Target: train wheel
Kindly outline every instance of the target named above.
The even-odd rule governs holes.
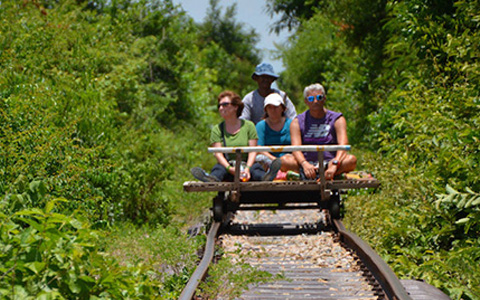
[[[333,190],[329,200],[329,208],[330,214],[333,219],[340,219],[340,194],[338,190]]]
[[[213,217],[214,221],[219,222],[220,222],[223,220],[224,214],[224,196],[223,196],[219,194],[213,200]]]

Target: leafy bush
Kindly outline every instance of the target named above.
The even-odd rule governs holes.
[[[448,194],[441,194],[437,195],[436,207],[438,210],[442,209],[445,214],[453,215],[456,219],[455,224],[464,226],[464,233],[474,232],[475,233],[480,232],[480,193],[476,193],[467,187],[467,193],[461,193],[447,185],[446,188]]]
[[[59,198],[47,202],[44,209],[34,208],[19,211],[10,216],[0,213],[0,246],[2,254],[0,258],[0,270],[2,277],[0,284],[0,294],[3,299],[35,299],[39,298],[58,299],[109,299],[113,298],[132,299],[150,299],[151,294],[158,294],[160,283],[142,268],[134,267],[123,267],[98,249],[99,236],[97,232],[89,228],[88,223],[79,219],[56,212],[58,204],[67,200]]]
[[[217,122],[216,95],[228,85],[245,81],[256,62],[253,31],[235,44],[251,48],[251,56],[239,58],[237,53],[226,52],[225,45],[200,42],[201,28],[169,1],[146,0],[94,1],[8,1],[1,1],[0,46],[0,163],[1,234],[0,293],[6,299],[58,298],[63,299],[93,298],[128,299],[175,298],[188,278],[195,256],[189,255],[199,246],[169,227],[152,230],[155,242],[164,241],[176,242],[170,257],[161,257],[162,269],[176,268],[169,276],[160,276],[157,270],[140,260],[123,266],[102,249],[103,237],[96,229],[108,230],[125,221],[137,224],[171,224],[182,228],[187,223],[177,216],[188,216],[190,222],[206,207],[206,197],[182,194],[182,182],[191,176],[188,170],[194,165],[213,162],[212,155],[205,159],[210,124]],[[228,61],[231,68],[226,82],[214,67]],[[147,246],[158,249],[154,256],[167,254],[167,243],[156,245],[152,243]],[[224,34],[243,33],[241,23],[233,28],[225,28]],[[181,268],[177,260],[187,258],[191,260]]]
[[[380,190],[373,193],[350,193],[346,201],[345,224],[370,243],[401,278],[421,278],[445,291],[453,299],[478,299],[479,293],[478,287],[480,282],[478,262],[480,258],[477,220],[464,219],[467,215],[478,216],[478,207],[469,206],[465,211],[464,206],[457,206],[458,200],[476,198],[478,194],[462,193],[451,190],[451,193],[435,195],[428,177],[424,176],[429,167],[428,163],[423,164],[417,163],[413,169],[401,161],[378,160],[378,154],[359,152],[360,169],[372,171],[382,184]]]
[[[348,115],[350,141],[376,152],[375,155],[361,154],[359,169],[363,167],[373,171],[382,183],[381,191],[374,194],[351,195],[348,200],[346,220],[352,228],[371,243],[387,260],[399,276],[421,278],[439,287],[454,299],[480,299],[479,287],[478,222],[478,208],[474,204],[480,188],[478,173],[480,162],[480,112],[479,65],[476,59],[479,53],[479,1],[448,1],[440,3],[425,1],[370,1],[342,0],[321,8],[308,20],[301,17],[308,15],[303,11],[299,14],[301,23],[289,46],[283,50],[288,66],[301,66],[301,70],[316,70],[312,73],[300,71],[285,77],[287,84],[297,85],[300,80],[325,80],[325,85],[334,87],[331,94],[335,93],[335,106],[330,99],[326,107],[338,107],[356,115],[351,123]],[[334,59],[338,53],[348,53],[351,57]],[[341,75],[329,77],[329,73]],[[466,264],[474,266],[467,270]],[[295,2],[282,0],[288,4]]]
[[[166,224],[170,221],[172,196],[166,197],[163,192],[165,182],[183,179],[192,162],[193,153],[204,152],[208,127],[216,118],[215,94],[222,89],[214,83],[217,77],[209,65],[215,59],[224,59],[214,55],[206,62],[203,57],[210,47],[200,50],[191,44],[198,38],[198,28],[175,9],[170,1],[145,1],[133,2],[126,0],[113,3],[100,2],[95,5],[73,1],[50,3],[46,8],[26,0],[24,4],[13,1],[2,1],[2,16],[6,21],[0,25],[1,38],[0,53],[3,67],[0,71],[0,109],[2,121],[0,125],[0,193],[18,194],[24,185],[36,180],[43,181],[52,197],[63,197],[71,200],[63,205],[66,212],[81,211],[97,226],[123,220]],[[42,203],[25,203],[23,208],[34,207]]]

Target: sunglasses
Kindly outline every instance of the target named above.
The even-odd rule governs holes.
[[[320,95],[312,96],[308,96],[307,99],[309,102],[314,102],[315,99],[319,101],[322,101],[324,99],[324,95],[322,94],[318,94]]]
[[[218,108],[223,107],[228,107],[226,106],[233,104],[230,102],[223,102],[225,103],[220,103],[218,104]]]

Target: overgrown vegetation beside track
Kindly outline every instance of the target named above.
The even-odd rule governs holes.
[[[480,55],[480,1],[361,1],[353,0],[331,1],[311,1],[269,0],[271,10],[281,14],[284,20],[277,25],[297,24],[290,46],[281,51],[288,68],[281,80],[300,96],[301,88],[314,81],[324,82],[327,88],[327,107],[343,111],[349,124],[349,137],[354,146],[365,148],[366,152],[359,151],[360,168],[373,171],[382,183],[381,189],[373,194],[359,192],[359,196],[350,195],[347,201],[346,223],[380,252],[400,277],[422,279],[442,289],[454,299],[480,299],[480,238],[480,130],[480,66],[478,62]]]
[[[361,153],[362,169],[372,171],[377,178],[381,178],[382,185],[377,192],[359,191],[350,193],[346,199],[344,224],[370,243],[401,278],[412,279],[421,279],[444,290],[454,299],[479,299],[479,288],[480,279],[478,275],[480,271],[478,261],[480,257],[477,226],[479,210],[478,204],[468,206],[459,203],[465,199],[478,199],[479,193],[474,194],[453,192],[454,197],[444,197],[450,194],[436,196],[432,194],[429,178],[423,176],[427,164],[413,169],[397,161],[383,160],[378,162],[378,153]],[[476,217],[475,221],[465,221],[462,216]],[[473,226],[466,223],[473,222]]]
[[[217,66],[251,70],[259,61],[257,50],[251,46],[256,36],[253,32],[242,31],[242,27],[215,26],[222,23],[235,24],[232,10],[225,16],[215,7],[216,19],[205,20],[213,25],[203,30],[169,1],[0,1],[0,207],[1,211],[0,238],[0,298],[7,299],[47,297],[62,299],[112,298],[119,299],[177,298],[194,265],[198,243],[186,237],[182,226],[195,221],[209,203],[209,195],[193,195],[187,199],[182,194],[182,182],[189,177],[189,169],[200,162],[207,164],[214,159],[205,152],[208,143],[209,125],[217,121],[215,96],[223,89],[230,88],[240,93],[254,88],[245,84],[243,72],[219,72]],[[224,47],[218,33],[210,28],[227,31],[223,36],[237,35],[236,44],[250,51],[236,52]],[[179,242],[173,246],[174,255],[165,255],[170,240]],[[129,259],[142,247],[152,253]],[[146,230],[139,226],[147,224],[150,238],[142,238]],[[150,263],[153,256],[163,267]],[[178,257],[183,257],[183,264],[177,266]],[[123,223],[136,225],[130,228]],[[140,240],[143,246],[135,246]]]

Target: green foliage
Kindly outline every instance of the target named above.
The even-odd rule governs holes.
[[[351,143],[372,146],[377,142],[371,137],[373,133],[368,118],[369,114],[376,111],[378,107],[378,98],[384,97],[384,92],[375,80],[382,75],[384,57],[383,46],[387,39],[386,31],[383,27],[386,16],[386,1],[343,0],[333,2],[282,0],[269,0],[267,6],[270,12],[283,13],[282,17],[275,25],[275,30],[287,27],[295,31],[286,47],[278,46],[279,52],[287,68],[284,76],[280,79],[287,90],[294,90],[299,99],[303,99],[300,95],[301,89],[307,85],[316,82],[322,83],[327,89],[328,107],[342,111],[347,118],[348,129]]]
[[[227,87],[242,92],[238,82],[246,82],[256,61],[255,34],[243,32],[242,25],[231,20],[225,24],[223,41],[230,41],[228,35],[236,35],[231,46],[238,52],[228,52],[226,45],[202,41],[206,33],[169,1],[146,0],[90,1],[6,1],[0,3],[0,188],[1,226],[0,294],[7,299],[32,299],[36,298],[61,299],[129,299],[176,298],[189,276],[195,257],[192,253],[198,246],[167,225],[185,226],[178,216],[188,216],[188,222],[193,222],[207,205],[206,197],[182,193],[182,182],[190,178],[189,169],[195,165],[212,163],[214,158],[206,153],[211,123],[217,122],[216,95]],[[157,250],[151,255],[160,261],[162,270],[175,269],[167,276],[161,276],[153,266],[133,257],[129,265],[121,265],[102,248],[103,240],[93,228],[106,230],[125,221],[135,224],[160,224],[159,229],[148,228],[153,232],[151,242],[142,246]],[[228,67],[228,72],[218,72],[219,66]],[[228,11],[227,17],[234,17],[233,9]]]
[[[0,213],[0,246],[2,254],[0,258],[0,272],[2,276],[0,283],[0,294],[3,299],[36,299],[40,298],[51,299],[109,299],[113,298],[132,299],[150,299],[149,295],[158,293],[159,282],[145,272],[140,268],[127,268],[121,266],[103,253],[99,252],[96,245],[99,240],[98,233],[90,229],[87,222],[56,212],[58,207],[57,203],[67,201],[63,199],[53,199],[46,204],[44,209],[33,208],[19,211],[10,216]]]
[[[196,246],[167,223],[180,227],[200,216],[212,195],[183,194],[181,183],[190,177],[189,170],[193,165],[212,166],[214,158],[205,153],[210,125],[218,121],[214,96],[227,87],[241,94],[254,88],[249,74],[258,61],[255,32],[243,31],[243,24],[235,22],[235,6],[228,8],[223,16],[214,0],[205,24],[196,24],[169,1],[146,0],[90,1],[9,1],[1,1],[0,46],[0,235],[2,251],[0,292],[4,298],[146,298],[158,297],[175,298],[192,270]],[[281,84],[299,99],[304,86],[319,81],[328,88],[328,107],[343,112],[348,120],[350,141],[379,152],[359,155],[363,167],[373,171],[383,184],[380,192],[351,194],[347,202],[348,225],[368,240],[402,277],[421,278],[443,289],[454,299],[480,299],[479,209],[480,111],[479,69],[480,21],[478,0],[437,2],[417,0],[391,1],[344,0],[335,2],[269,0],[270,12],[285,13],[277,28],[299,26],[295,36],[280,50],[287,67]],[[127,220],[135,224],[160,224],[164,226],[124,230],[141,241],[147,230],[150,236],[135,246],[134,240],[120,234],[113,240],[133,249],[118,257],[128,257],[128,265],[121,265],[102,251],[97,232],[89,226],[105,228]],[[229,262],[223,262],[212,273],[208,293],[214,295],[223,288],[223,280],[241,285],[241,276],[224,274]],[[170,275],[161,277],[149,263],[153,257],[162,263],[152,265],[171,270]],[[166,242],[176,245],[169,253]],[[145,258],[135,258],[135,253],[145,253]],[[263,280],[263,275],[246,276]]]
[[[442,209],[443,213],[453,215],[456,219],[455,224],[460,225],[464,227],[464,234],[468,235],[473,233],[472,239],[476,237],[480,231],[480,193],[476,193],[469,188],[466,189],[467,193],[461,193],[447,185],[446,188],[447,194],[441,194],[437,195],[436,207],[438,210]]]
[[[170,226],[165,228],[145,226],[140,228],[127,224],[123,224],[112,231],[109,235],[103,242],[106,248],[106,252],[110,253],[114,257],[124,266],[141,266],[148,270],[155,279],[162,282],[162,288],[160,295],[162,299],[177,299],[181,291],[188,280],[196,265],[197,258],[196,251],[200,246],[203,241],[199,235],[195,238],[190,238],[183,233],[177,228]]]
[[[297,99],[301,99],[297,105],[297,111],[304,111],[300,108],[303,103],[303,88],[315,82],[323,84],[327,91],[327,108],[342,112],[346,117],[351,139],[355,140],[361,130],[360,123],[363,118],[358,116],[358,111],[363,104],[357,98],[354,87],[362,78],[357,74],[360,61],[356,51],[348,49],[346,42],[338,36],[340,28],[322,15],[318,15],[305,22],[295,35],[290,38],[291,46],[284,49],[283,59],[287,68],[282,75],[281,80],[285,89],[292,92]]]
[[[472,55],[478,55],[478,30],[472,32],[472,27],[478,27],[478,22],[471,22],[478,13],[476,1],[468,2],[456,2],[454,6],[457,17],[453,18],[442,10],[441,14],[428,3],[417,3],[413,1],[391,6],[392,18],[386,25],[390,35],[384,51],[388,54],[388,62],[384,77],[378,81],[393,90],[380,100],[380,109],[370,118],[376,129],[383,156],[396,161],[403,171],[401,177],[416,180],[422,178],[423,184],[417,185],[418,191],[425,191],[423,196],[410,191],[405,196],[416,201],[402,208],[409,213],[405,218],[391,220],[384,241],[389,241],[391,228],[395,227],[403,240],[393,239],[391,243],[382,242],[382,248],[389,252],[388,257],[397,273],[423,278],[443,289],[454,299],[476,299],[480,297],[478,271],[476,267],[467,269],[467,265],[479,266],[478,241],[478,208],[470,206],[480,187],[478,178],[480,138],[478,134],[479,114],[478,65],[472,59]],[[411,182],[402,183],[402,188],[411,187]],[[456,191],[465,190],[465,194]],[[389,208],[395,212],[399,209]]]
[[[203,63],[209,66],[216,71],[217,78],[216,83],[231,90],[235,91],[241,95],[245,94],[255,88],[254,83],[248,74],[251,74],[255,67],[260,61],[259,50],[251,46],[258,42],[258,34],[252,29],[246,32],[244,24],[235,20],[236,10],[236,4],[226,8],[226,12],[222,15],[221,9],[218,5],[219,0],[210,0],[210,4],[204,22],[200,24],[199,33],[200,36],[199,47],[203,49],[202,54]]]
[[[374,193],[355,195],[351,192],[346,202],[345,224],[353,229],[373,246],[392,267],[401,278],[421,278],[445,291],[453,299],[478,299],[480,292],[478,288],[480,281],[478,263],[480,259],[479,245],[478,207],[472,205],[473,200],[465,210],[466,202],[479,195],[471,191],[463,194],[450,188],[448,193],[435,195],[435,190],[428,175],[430,165],[426,163],[416,163],[414,167],[406,161],[385,159],[379,162],[377,153],[358,153],[360,164],[359,168],[372,171],[382,182],[381,190]],[[467,215],[473,218],[466,220]]]
[[[291,31],[300,25],[301,21],[311,19],[319,6],[324,6],[322,1],[316,0],[267,0],[266,6],[268,12],[272,17],[276,14],[281,14],[280,19],[274,23],[272,31],[273,29],[277,34],[282,30],[287,29]]]
[[[401,277],[421,278],[445,291],[452,299],[479,299],[479,232],[477,199],[480,188],[478,175],[480,166],[480,94],[478,57],[480,53],[478,1],[381,1],[345,0],[325,5],[307,20],[301,20],[296,36],[283,51],[288,67],[285,78],[287,85],[298,86],[300,82],[323,80],[329,89],[327,107],[332,108],[332,95],[339,76],[343,76],[343,87],[346,97],[336,97],[335,107],[342,109],[350,105],[356,114],[353,119],[356,128],[349,127],[350,142],[363,144],[366,148],[376,151],[375,155],[363,155],[363,166],[374,172],[382,183],[381,191],[374,194],[351,195],[348,200],[346,219],[352,228],[371,243]],[[347,59],[335,57],[339,48],[351,58]],[[296,75],[290,74],[290,66],[299,65],[296,69]],[[316,55],[312,49],[322,49],[322,55]],[[350,127],[352,118],[349,113],[346,117]],[[297,3],[293,0],[272,2]],[[338,74],[328,78],[325,74]],[[316,67],[323,64],[321,71]]]
[[[221,10],[218,6],[218,0],[210,0],[210,6],[207,12],[207,15],[204,21],[201,25],[201,34],[203,39],[207,42],[214,42],[222,47],[228,54],[237,56],[239,58],[255,64],[258,60],[258,50],[250,46],[254,44],[258,41],[258,34],[252,29],[248,32],[245,31],[242,24],[235,21],[236,9],[236,4],[226,8],[226,12],[222,17]]]
[[[194,25],[174,11],[170,2],[146,1],[132,3],[128,1],[100,5],[95,9],[81,9],[83,5],[73,1],[60,4],[53,3],[46,9],[28,2],[23,5],[7,0],[2,6],[2,14],[5,20],[11,20],[0,25],[2,66],[0,80],[2,99],[0,103],[1,120],[0,131],[0,193],[18,194],[22,188],[16,183],[40,180],[46,184],[49,194],[72,200],[64,206],[71,211],[79,209],[87,214],[91,220],[99,225],[118,220],[130,219],[140,223],[147,222],[169,223],[171,197],[163,196],[163,183],[185,174],[177,171],[191,168],[191,152],[171,150],[183,143],[183,148],[195,152],[204,151],[205,144],[196,142],[206,136],[216,110],[211,104],[220,88],[215,84],[216,74],[208,67],[197,47],[186,47],[198,38]],[[196,130],[196,136],[173,133]],[[39,204],[25,202],[25,209]],[[185,120],[193,120],[193,124],[187,124]]]

